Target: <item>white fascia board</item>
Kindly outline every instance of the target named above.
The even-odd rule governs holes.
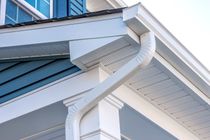
[[[31,112],[42,108],[57,102],[62,101],[65,99],[76,96],[90,90],[96,86],[100,81],[99,76],[99,69],[93,69],[93,70],[83,73],[79,72],[56,81],[46,85],[40,88],[30,92],[26,94],[11,100],[0,105],[0,117],[0,124]]]
[[[159,126],[163,129],[165,130],[175,137],[180,140],[199,140],[199,138],[197,137],[191,132],[180,124],[165,113],[153,105],[146,99],[139,95],[135,92],[126,86],[124,85],[122,85],[114,91],[113,90],[112,95],[116,97],[124,103],[128,105],[134,109]],[[105,80],[108,76],[109,78],[109,74],[104,71],[101,68],[100,72],[100,76],[101,80]]]
[[[140,3],[132,7],[124,9],[123,19],[131,29],[139,35],[149,30],[153,32],[156,36],[159,43],[157,41],[157,52],[173,66],[181,73],[191,82],[195,85],[197,85],[197,88],[200,90],[209,97],[210,97],[209,90],[210,92],[210,74],[208,70],[186,49],[165,27],[143,6]]]
[[[52,22],[43,24],[38,24],[19,27],[13,28],[1,29],[0,32],[0,48],[26,45],[57,42],[67,41],[78,40],[93,38],[97,38],[113,36],[118,36],[127,34],[128,27],[126,26],[122,20],[122,18],[121,13],[119,14],[113,14],[102,16],[98,16],[86,18],[82,18],[73,20],[69,20],[56,22]]]

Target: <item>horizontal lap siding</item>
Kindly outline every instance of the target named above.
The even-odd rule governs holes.
[[[8,63],[1,63],[0,66],[0,103],[6,102],[7,101],[31,91],[59,79],[72,74],[80,70],[70,62],[69,59],[57,59],[55,60],[48,60],[30,61],[26,62]]]

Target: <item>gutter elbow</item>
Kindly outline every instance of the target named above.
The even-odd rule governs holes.
[[[139,63],[139,67],[142,68],[148,65],[152,59],[154,55],[156,48],[156,43],[154,33],[150,32],[146,32],[148,33],[145,33],[140,36],[141,42],[141,46],[140,50],[135,59],[137,59],[135,60]]]

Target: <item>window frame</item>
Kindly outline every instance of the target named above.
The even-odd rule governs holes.
[[[6,12],[6,0],[1,0],[0,3],[0,25],[4,25],[5,24]]]
[[[24,0],[12,0],[13,3],[14,1],[14,3],[25,11],[33,17],[33,18],[38,19],[48,19],[48,18],[48,17],[43,14],[35,8],[29,4],[29,3]],[[53,16],[53,0],[50,0],[50,15],[49,19],[50,18],[54,17]]]

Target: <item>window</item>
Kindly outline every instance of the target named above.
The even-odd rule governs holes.
[[[40,19],[45,19],[55,17],[62,17],[82,14],[86,12],[86,0],[0,0],[0,17],[0,24],[15,24],[17,23],[30,21]],[[3,8],[1,8],[1,7],[5,7]]]
[[[47,17],[50,18],[51,17],[50,12],[51,3],[50,0],[24,0],[36,9]]]
[[[7,5],[6,12],[5,23],[8,24],[14,24],[16,23],[29,21],[33,20],[33,17],[23,10],[18,6],[10,0],[7,0],[7,2],[6,7]]]

